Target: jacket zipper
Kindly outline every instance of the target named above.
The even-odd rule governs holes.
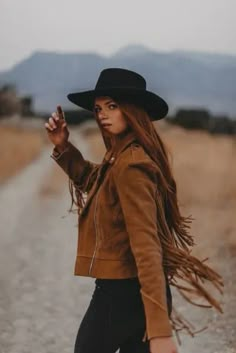
[[[91,262],[89,270],[89,275],[91,274],[92,268],[94,262],[95,256],[97,250],[98,242],[98,234],[96,220],[96,214],[98,198],[99,193],[101,189],[101,185],[100,185],[96,195],[95,204],[94,216],[93,220],[94,220],[95,231],[95,235],[96,239],[94,253],[93,251],[93,256]],[[102,172],[102,168],[99,174],[98,179],[98,181],[100,177]],[[108,168],[108,165],[107,166]]]
[[[96,212],[97,208],[98,196],[100,191],[100,187],[99,190],[98,189],[95,201],[95,205],[94,216],[93,221],[94,219],[95,233],[95,238],[96,238],[94,251],[89,270],[89,276],[91,273],[92,268],[94,261],[95,255],[97,250],[98,240],[97,232],[96,217]],[[100,178],[100,174],[99,176],[98,180]]]

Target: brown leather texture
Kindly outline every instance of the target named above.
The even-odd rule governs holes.
[[[168,314],[166,291],[166,281],[163,270],[162,261],[162,250],[157,228],[157,210],[156,201],[158,184],[156,177],[157,173],[156,166],[144,149],[136,140],[132,132],[122,138],[116,145],[115,149],[106,153],[100,165],[84,159],[80,152],[72,143],[68,144],[67,150],[58,155],[55,147],[51,156],[65,172],[77,187],[81,187],[84,193],[87,193],[87,200],[79,218],[77,254],[75,264],[74,274],[87,277],[114,279],[134,277],[138,276],[141,286],[140,290],[145,310],[147,339],[164,336],[172,336],[172,329]],[[91,174],[96,175],[91,189],[83,188]]]

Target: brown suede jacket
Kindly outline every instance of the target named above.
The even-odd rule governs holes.
[[[84,188],[83,192],[88,193],[86,202],[79,218],[79,231],[77,253],[74,275],[98,278],[117,279],[134,277],[138,276],[141,286],[140,290],[145,310],[146,324],[146,335],[147,339],[164,336],[172,336],[172,329],[168,314],[166,291],[166,283],[162,263],[162,252],[160,240],[158,236],[156,217],[158,217],[155,198],[157,194],[156,169],[155,164],[137,141],[133,133],[129,132],[126,136],[121,139],[112,152],[108,151],[104,157],[103,162],[99,165],[84,159],[80,152],[70,141],[67,147],[62,153],[58,153],[55,146],[51,156],[65,172],[74,183],[82,188],[90,174],[96,172],[96,178],[90,190]]]

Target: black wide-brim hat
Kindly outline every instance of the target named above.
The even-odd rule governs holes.
[[[100,74],[95,89],[68,94],[68,99],[73,103],[80,107],[90,111],[94,111],[94,101],[96,97],[103,96],[108,96],[116,100],[135,104],[143,108],[148,114],[151,120],[159,120],[165,117],[168,112],[168,106],[164,99],[158,95],[146,89],[146,81],[140,74],[126,69],[116,68],[109,68],[103,70]]]

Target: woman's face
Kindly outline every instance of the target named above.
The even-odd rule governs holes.
[[[108,133],[112,134],[117,135],[123,132],[127,129],[128,125],[123,115],[123,114],[119,108],[119,106],[112,98],[108,97],[96,97],[94,105],[94,109],[98,122],[102,129],[103,129]]]

